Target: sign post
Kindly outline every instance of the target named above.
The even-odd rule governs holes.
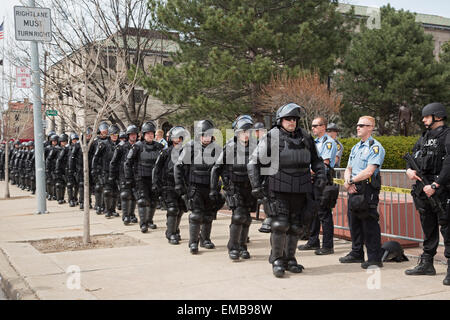
[[[42,119],[42,108],[40,78],[38,41],[51,41],[52,38],[50,9],[46,8],[35,8],[35,0],[29,0],[30,7],[14,6],[15,30],[16,41],[30,41],[31,51],[32,82],[33,88],[33,111],[34,127],[35,149],[36,189],[37,207],[37,214],[48,213],[46,206],[46,196],[44,152],[44,135]]]

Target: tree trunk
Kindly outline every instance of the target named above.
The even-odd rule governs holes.
[[[90,200],[89,177],[89,163],[88,144],[85,143],[87,142],[83,142],[86,146],[83,151],[83,165],[84,187],[84,215],[83,238],[83,243],[86,244],[90,243],[90,203],[89,198]]]
[[[8,141],[5,145],[5,169],[4,167],[5,173],[5,189],[4,198],[10,198],[9,179],[9,152],[10,152],[9,148],[9,144]]]

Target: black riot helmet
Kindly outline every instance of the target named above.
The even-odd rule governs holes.
[[[107,123],[105,122],[101,122],[98,129],[100,131],[105,131],[109,129],[109,127]]]
[[[93,129],[90,127],[89,126],[86,130],[86,135],[89,135],[93,133]]]
[[[298,105],[294,103],[289,103],[287,104],[282,106],[277,110],[276,115],[276,124],[277,126],[281,126],[281,119],[287,117],[295,117],[299,119],[300,117],[301,111],[301,107]]]
[[[108,133],[111,135],[115,134],[119,134],[120,130],[120,128],[116,125],[118,124],[115,124],[111,125],[108,129]]]
[[[248,130],[252,128],[254,124],[253,119],[245,117],[246,118],[242,117],[241,119],[237,120],[234,129],[235,133],[240,132],[238,131]]]
[[[235,129],[237,122],[242,119],[248,119],[252,121],[253,121],[252,117],[249,115],[241,115],[239,116],[238,116],[234,122],[232,124],[232,129]]]
[[[128,137],[125,131],[120,131],[119,135],[119,139],[127,139]]]
[[[79,137],[77,133],[71,133],[70,136],[70,140],[79,139]]]
[[[34,142],[32,141],[28,141],[26,146],[29,147],[34,146]]]
[[[47,136],[48,139],[50,139],[52,135],[55,135],[56,133],[56,132],[52,130],[52,131],[49,132]]]
[[[265,129],[265,125],[261,122],[256,122],[253,127],[255,130]]]
[[[14,145],[16,145],[20,146],[20,141],[18,140],[17,139],[14,143]]]
[[[182,138],[183,142],[185,138],[185,137],[187,134],[187,133],[186,129],[182,126],[175,126],[169,130],[167,134],[168,138],[168,144],[171,145],[173,144],[172,139],[173,138]]]
[[[132,133],[134,133],[138,134],[139,130],[137,126],[133,124],[127,127],[126,134],[127,136]]]
[[[201,120],[196,123],[194,132],[199,136],[203,135],[204,134],[209,130],[214,128],[214,125],[212,121],[210,120]]]
[[[142,126],[141,131],[143,136],[144,136],[146,132],[156,132],[156,126],[154,122],[152,121],[146,121]]]
[[[55,134],[50,137],[50,141],[58,141],[59,139],[58,135]]]
[[[428,104],[422,109],[422,117],[428,116],[432,115],[432,121],[430,125],[425,125],[426,129],[431,129],[431,126],[438,121],[434,118],[436,117],[441,118],[445,120],[447,117],[446,109],[441,103],[436,102]]]
[[[68,136],[68,135],[64,133],[60,135],[59,138],[59,142],[68,142],[69,137]]]
[[[389,242],[385,242],[382,246],[383,255],[382,256],[382,262],[389,261],[401,262],[404,261],[409,261],[407,257],[404,255],[404,251],[399,242],[395,241],[387,241]]]

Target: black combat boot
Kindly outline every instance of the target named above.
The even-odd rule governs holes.
[[[212,222],[207,222],[202,224],[201,232],[200,237],[200,246],[205,248],[208,249],[214,249],[215,247],[214,242],[213,244],[210,238],[210,237],[212,226]]]
[[[250,258],[250,254],[247,249],[247,244],[249,229],[249,225],[243,225],[239,241],[239,245],[240,257],[243,259],[248,259]]]
[[[63,187],[58,187],[57,186],[56,191],[57,196],[58,204],[63,204],[65,203],[64,196],[64,191],[65,191]]]
[[[239,246],[239,241],[242,230],[242,224],[236,224],[232,223],[231,225],[230,223],[230,236],[229,241],[227,246],[229,250],[229,256],[231,260],[239,260],[240,255],[240,251],[238,250]]]
[[[200,229],[201,225],[197,223],[194,223],[190,222],[189,225],[189,238],[190,236],[189,242],[189,246],[191,254],[197,254],[198,252],[198,246]]]
[[[406,276],[407,275],[436,275],[436,271],[433,265],[433,257],[426,256],[422,255],[419,259],[419,264],[415,267],[413,269],[409,269],[405,271]]]
[[[167,214],[167,220],[166,225],[167,227],[165,235],[168,240],[170,244],[180,244],[176,235],[176,231],[177,215],[169,214]]]
[[[273,274],[277,277],[283,277],[285,272],[285,264],[283,259],[284,253],[284,249],[286,241],[286,234],[279,232],[272,232],[270,237],[271,247],[271,251],[269,261],[272,265]]]
[[[148,216],[148,228],[151,229],[156,229],[157,227],[157,225],[153,223],[153,219],[156,209],[156,207],[152,207],[148,207],[150,208]]]
[[[148,231],[147,220],[147,215],[146,211],[148,211],[149,207],[139,207],[138,205],[139,223],[141,230],[142,233],[146,233]]]
[[[286,269],[291,272],[294,273],[301,273],[304,268],[302,265],[298,264],[296,259],[295,256],[296,249],[298,241],[298,236],[293,234],[288,234],[286,240],[285,255]]]
[[[448,286],[449,284],[450,286],[450,259],[447,259],[447,272],[446,276],[443,281],[443,284]]]
[[[132,202],[129,200],[122,200],[119,202],[123,202],[122,219],[124,225],[128,225],[130,222],[129,210],[129,206],[130,206],[128,202]]]
[[[270,217],[266,217],[264,221],[263,221],[261,226],[258,230],[259,232],[266,233],[270,233],[271,231],[271,224],[272,218]]]

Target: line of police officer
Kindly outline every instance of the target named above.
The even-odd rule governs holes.
[[[141,130],[141,141],[137,139],[138,127],[130,125],[119,144],[119,128],[102,123],[99,128],[99,134],[89,151],[89,171],[92,176],[90,188],[95,195],[95,207],[97,214],[105,213],[106,217],[116,216],[116,199],[120,196],[124,223],[137,222],[134,212],[137,203],[141,232],[147,232],[149,228],[156,228],[153,219],[158,199],[163,201],[167,210],[167,225],[166,236],[170,244],[178,244],[181,238],[179,228],[182,215],[189,210],[189,249],[192,254],[197,254],[199,245],[209,250],[215,247],[211,240],[212,222],[225,201],[232,210],[228,248],[229,258],[234,260],[251,258],[247,248],[249,227],[251,222],[250,212],[255,211],[258,203],[263,203],[270,221],[265,223],[270,230],[271,253],[269,259],[275,277],[282,277],[286,270],[297,274],[305,268],[297,262],[295,255],[298,239],[306,229],[310,231],[309,245],[320,255],[333,253],[331,208],[335,205],[336,189],[331,179],[337,147],[336,143],[321,130],[314,130],[317,140],[298,126],[302,108],[292,102],[277,109],[275,126],[255,144],[251,143],[249,131],[255,127],[250,116],[241,116],[232,124],[236,135],[221,148],[215,141],[213,123],[207,119],[196,122],[194,139],[182,146],[187,131],[182,127],[173,127],[168,134],[169,147],[164,150],[162,145],[154,140],[156,127],[153,122],[145,122]],[[422,115],[427,130],[414,147],[414,156],[422,172],[432,183],[421,188],[416,183],[412,194],[420,215],[425,237],[423,254],[418,265],[413,269],[405,271],[409,275],[434,275],[433,259],[439,241],[438,228],[440,224],[445,246],[445,256],[450,260],[450,241],[448,223],[449,202],[450,146],[449,130],[444,123],[447,115],[443,105],[435,103],[424,107]],[[381,183],[380,172],[385,152],[381,144],[371,136],[376,120],[368,116],[358,119],[357,134],[362,140],[352,148],[345,174],[345,187],[349,193],[348,216],[352,240],[352,251],[346,256],[339,259],[341,263],[361,263],[361,267],[382,266],[381,238],[377,208]],[[45,148],[48,194],[48,199],[64,203],[64,189],[68,190],[69,205],[75,206],[78,186],[81,209],[83,203],[82,154],[77,135],[72,134],[68,146],[68,136],[64,134],[59,137],[52,133]],[[30,165],[34,158],[32,144],[16,144],[10,158],[12,183],[34,191]],[[428,201],[435,193],[444,210],[439,210]],[[320,117],[313,120],[313,128],[326,127],[326,120]],[[319,222],[324,228],[323,246],[320,250],[318,238]],[[421,180],[418,172],[408,167],[407,176],[414,180]],[[450,266],[443,284],[450,285]],[[368,260],[364,261],[363,244],[367,247]],[[86,139],[92,139],[92,130],[87,130]],[[220,191],[223,185],[225,199]]]

